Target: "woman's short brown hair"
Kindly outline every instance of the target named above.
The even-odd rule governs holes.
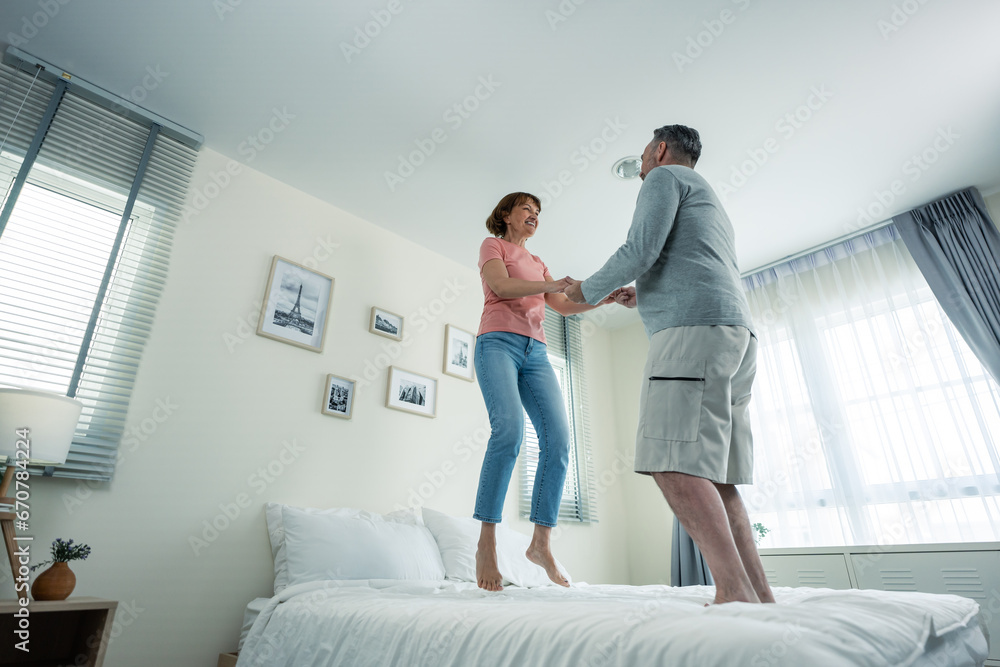
[[[486,226],[489,232],[495,236],[503,236],[506,230],[506,224],[504,221],[504,217],[511,213],[514,208],[527,201],[532,201],[540,212],[542,204],[537,196],[524,192],[515,192],[504,196],[496,206],[486,221]]]

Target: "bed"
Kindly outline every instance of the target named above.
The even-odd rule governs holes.
[[[293,553],[303,547],[294,535],[302,526],[285,522],[277,541],[287,552],[279,555],[269,507],[269,523],[276,568],[276,595],[248,605],[248,631],[239,654],[238,667],[310,667],[410,665],[495,667],[537,665],[547,667],[667,665],[679,667],[789,666],[852,667],[880,666],[949,667],[983,665],[988,653],[988,640],[979,606],[971,599],[950,595],[799,588],[775,588],[778,605],[732,604],[703,606],[715,597],[712,587],[625,586],[576,583],[569,589],[548,585],[523,563],[508,562],[522,553],[528,536],[501,532],[499,556],[508,584],[501,593],[487,593],[468,580],[475,522],[424,510],[424,520],[363,514],[339,517],[329,540],[313,529],[297,536],[319,544],[311,557],[322,554],[311,575],[303,576],[303,563]],[[390,554],[374,554],[363,535],[386,529],[382,522],[400,524],[390,531],[431,538],[432,543],[393,545]],[[401,555],[385,578],[348,576]],[[391,572],[394,567],[415,567],[421,572]],[[345,537],[354,544],[344,559]],[[439,561],[434,560],[430,545],[437,546]],[[321,510],[313,510],[312,526]]]

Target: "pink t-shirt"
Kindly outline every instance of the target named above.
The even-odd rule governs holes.
[[[546,343],[543,325],[545,314],[545,300],[543,294],[524,297],[503,299],[497,296],[489,286],[481,271],[485,263],[494,259],[502,259],[509,277],[528,281],[545,281],[550,274],[543,261],[522,247],[499,238],[489,237],[481,244],[478,266],[480,270],[485,299],[479,334],[500,331],[523,335]]]

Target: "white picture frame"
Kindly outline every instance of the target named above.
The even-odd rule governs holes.
[[[473,382],[475,377],[474,370],[473,356],[475,347],[475,335],[470,332],[447,323],[445,330],[443,369],[443,373],[454,377]]]
[[[372,306],[369,327],[369,332],[379,335],[398,341],[403,339],[404,317],[381,308]]]
[[[307,349],[316,352],[322,352],[333,295],[334,278],[275,255],[272,259],[256,333],[261,336]]]
[[[350,420],[353,413],[353,405],[356,392],[356,381],[332,374],[328,374],[324,385],[325,389],[322,399],[321,410],[323,414]]]
[[[432,418],[436,417],[436,411],[438,383],[437,379],[393,366],[389,366],[388,373],[386,407]]]

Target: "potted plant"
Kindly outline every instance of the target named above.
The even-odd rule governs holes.
[[[51,559],[30,567],[32,571],[45,565],[52,563],[51,567],[41,573],[31,586],[31,593],[33,598],[38,601],[47,600],[62,600],[68,597],[75,587],[76,578],[73,572],[68,567],[67,562],[74,560],[84,560],[91,554],[91,548],[84,544],[75,544],[72,539],[66,541],[57,538],[51,545]]]
[[[760,540],[764,538],[766,534],[770,532],[770,529],[766,528],[763,524],[758,522],[751,525],[754,532],[754,538],[755,544],[759,544]]]

